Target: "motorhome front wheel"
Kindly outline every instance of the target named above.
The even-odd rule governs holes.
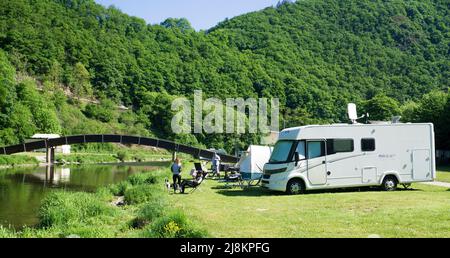
[[[302,181],[298,179],[293,179],[289,181],[287,187],[287,193],[291,195],[296,195],[304,193],[305,187]]]

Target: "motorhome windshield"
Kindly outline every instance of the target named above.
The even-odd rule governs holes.
[[[269,162],[270,163],[279,163],[286,162],[290,153],[294,141],[278,141],[275,146],[270,159]]]

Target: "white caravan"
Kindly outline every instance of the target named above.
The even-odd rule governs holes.
[[[402,184],[406,187],[415,182],[433,181],[436,175],[435,170],[435,153],[433,124],[387,123],[381,124],[351,124],[317,125],[286,129],[281,132],[270,159],[265,165],[262,186],[275,191],[284,191],[290,194],[299,194],[305,190],[371,186],[380,186],[386,190],[395,190],[398,184]]]

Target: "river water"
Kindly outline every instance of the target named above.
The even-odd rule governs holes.
[[[97,165],[75,166],[26,168],[4,169],[0,170],[0,225],[7,227],[11,226],[18,229],[24,226],[32,226],[38,224],[38,211],[41,202],[49,192],[59,190],[93,192],[98,188],[119,182],[134,174],[155,170],[168,165],[166,162],[154,162],[150,163],[142,163],[118,165]]]

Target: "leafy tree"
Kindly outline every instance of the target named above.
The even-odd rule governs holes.
[[[13,128],[15,132],[17,139],[21,142],[30,137],[37,132],[37,130],[32,113],[28,107],[19,102],[14,104],[13,108],[13,112],[11,116],[10,121],[11,128]]]
[[[420,121],[427,118],[437,119],[439,112],[421,102],[422,95],[435,91],[445,91],[450,83],[450,49],[448,4],[444,1],[363,1],[341,0],[320,1],[308,0],[271,7],[226,20],[206,31],[195,32],[186,19],[168,19],[160,25],[147,25],[144,20],[126,15],[115,7],[105,8],[91,0],[66,0],[20,1],[0,1],[0,129],[11,142],[16,138],[10,125],[14,103],[18,101],[30,110],[37,131],[46,128],[59,129],[49,124],[60,124],[62,131],[67,134],[89,131],[94,133],[126,131],[153,134],[163,138],[176,139],[169,127],[172,114],[169,103],[174,96],[191,96],[194,90],[201,89],[207,97],[216,97],[223,100],[229,97],[278,97],[288,126],[295,126],[304,123],[346,122],[346,103],[354,102],[370,112],[372,120],[387,119],[401,112],[405,119]],[[213,146],[234,146],[257,142],[258,135],[241,135],[237,137],[202,134],[178,138],[183,141]],[[113,102],[133,107],[135,118],[129,113],[118,116],[115,108],[90,104],[83,113],[79,109],[83,101],[65,100],[63,87],[69,87],[77,97],[104,96]],[[16,84],[15,77],[20,84],[28,76],[34,78],[43,92],[33,93]],[[435,123],[436,131],[440,131],[441,142],[449,138],[444,129],[447,124]],[[44,81],[52,82],[55,87],[50,89],[46,83],[40,87]]]
[[[83,97],[85,96],[89,97],[93,96],[93,92],[92,87],[90,83],[90,75],[88,71],[82,63],[77,63],[74,68],[73,71],[73,81],[71,85],[72,90],[75,95],[79,97]]]
[[[370,120],[380,120],[378,121],[390,120],[394,116],[400,115],[400,110],[398,102],[394,99],[387,96],[383,94],[379,94],[364,103],[365,112],[369,114]]]
[[[194,30],[188,20],[184,18],[179,19],[175,18],[169,18],[160,24],[164,27],[167,28],[177,28],[181,30],[179,31],[185,32],[192,31]]]
[[[87,104],[84,112],[87,117],[91,118],[107,123],[114,121],[117,119],[117,107],[114,102],[108,99],[102,99],[99,104]]]
[[[7,58],[4,52],[0,50],[0,128],[6,127],[8,123],[8,116],[10,115],[12,106],[15,98],[14,86],[15,82],[14,80],[15,72],[14,67],[12,67]]]

